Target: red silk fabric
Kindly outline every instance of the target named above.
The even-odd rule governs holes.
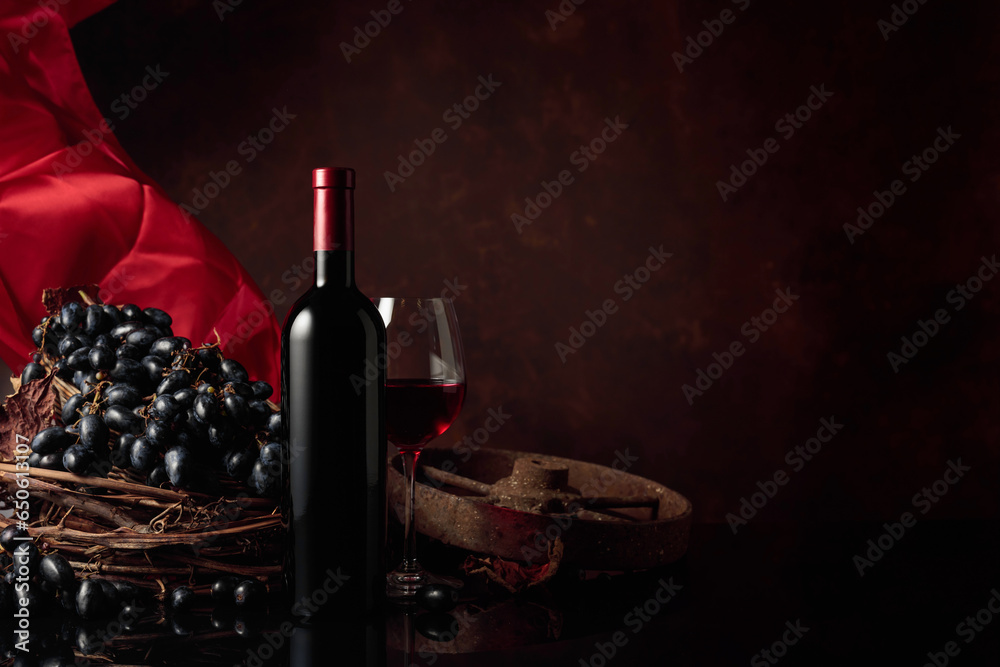
[[[190,338],[194,344],[217,341],[214,331],[220,335],[227,356],[242,362],[253,378],[267,381],[279,391],[279,328],[258,287],[220,240],[193,218],[186,217],[161,188],[137,168],[114,137],[112,125],[100,115],[80,71],[68,31],[73,24],[111,4],[114,0],[1,0],[0,5],[0,356],[17,373],[33,350],[30,333],[45,313],[40,300],[44,288],[94,283],[101,286],[104,302],[162,308],[174,317],[174,333]]]

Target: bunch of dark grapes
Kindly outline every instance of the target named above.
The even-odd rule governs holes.
[[[192,347],[190,339],[173,335],[171,316],[159,309],[134,306],[89,305],[73,302],[65,304],[58,315],[46,316],[32,333],[39,350],[21,374],[23,384],[46,376],[43,360],[51,366],[58,377],[78,388],[62,405],[62,424],[43,429],[32,439],[29,466],[104,477],[114,467],[130,471],[153,487],[168,483],[175,487],[208,492],[219,491],[219,476],[226,475],[248,485],[258,496],[277,496],[288,458],[281,443],[282,425],[278,409],[268,401],[274,389],[267,382],[251,380],[240,362],[225,357],[217,344]]]

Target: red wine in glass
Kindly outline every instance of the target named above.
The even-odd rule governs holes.
[[[445,432],[455,420],[461,408],[465,392],[465,384],[443,380],[409,379],[387,379],[386,388],[387,438],[401,450],[419,450],[429,441]]]

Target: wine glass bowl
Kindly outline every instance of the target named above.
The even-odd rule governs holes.
[[[466,386],[463,351],[453,302],[442,298],[405,298],[386,297],[374,300],[386,326],[387,337],[386,358],[386,393],[385,402],[387,439],[400,450],[407,489],[404,516],[404,555],[400,565],[387,575],[387,597],[404,602],[413,601],[420,588],[430,583],[455,582],[427,573],[416,559],[414,510],[416,465],[423,446],[445,432],[455,420],[463,404]]]

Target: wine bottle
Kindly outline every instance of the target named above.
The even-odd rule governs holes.
[[[386,474],[385,369],[378,362],[378,354],[385,351],[386,335],[383,321],[374,304],[357,289],[354,278],[354,169],[326,168],[313,171],[315,282],[289,311],[282,333],[282,408],[289,448],[289,473],[284,510],[290,534],[286,576],[293,614],[303,618],[363,618],[380,609],[385,592]]]

